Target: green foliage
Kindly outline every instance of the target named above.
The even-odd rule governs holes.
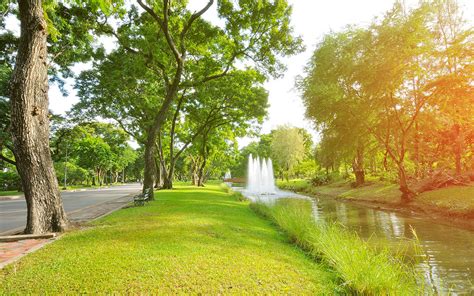
[[[67,174],[67,185],[74,184],[83,184],[87,182],[91,177],[90,171],[73,163],[69,162],[66,164],[63,162],[55,162],[54,166],[59,184],[63,184],[65,175],[65,165],[67,169],[66,175]]]
[[[105,174],[111,174],[115,176],[115,181],[117,181],[118,174],[130,165],[136,161],[137,154],[128,144],[129,136],[122,129],[118,128],[112,124],[97,122],[84,122],[74,125],[63,118],[59,116],[52,116],[52,137],[51,142],[52,154],[59,182],[64,183],[64,163],[67,163],[67,184],[80,184],[89,182],[91,177],[96,176],[98,180],[93,180],[100,183]]]
[[[304,158],[306,149],[303,135],[298,128],[287,126],[281,126],[275,130],[272,136],[271,148],[273,161],[277,164],[280,169],[279,173],[280,177],[284,176],[288,179],[289,174],[292,172],[294,166]]]
[[[109,145],[105,141],[100,138],[92,137],[87,137],[76,143],[75,152],[78,156],[78,163],[79,165],[95,171],[100,170],[106,170],[110,168],[112,164],[113,160],[113,155]]]
[[[341,281],[345,291],[339,291],[350,294],[373,295],[390,295],[394,294],[417,295],[430,292],[429,290],[425,291],[422,282],[422,276],[416,273],[413,268],[402,263],[402,259],[390,253],[390,249],[374,249],[368,243],[363,241],[354,233],[348,231],[336,224],[326,224],[316,223],[312,215],[310,202],[305,200],[290,199],[278,201],[275,205],[268,205],[261,203],[250,204],[253,209],[274,221],[281,229],[285,231],[292,241],[310,254],[317,260],[321,260],[333,268]]]
[[[4,172],[0,171],[0,190],[4,191],[9,190],[17,190],[21,188],[21,181],[19,176],[17,172],[15,171],[6,171]]]
[[[410,10],[398,1],[382,18],[375,20],[367,27],[348,27],[341,31],[328,33],[318,45],[305,71],[307,75],[298,81],[308,116],[323,135],[316,151],[316,158],[321,167],[334,171],[351,166],[354,173],[361,178],[368,171],[375,175],[397,175],[403,196],[413,197],[409,182],[410,177],[423,178],[441,167],[453,170],[458,174],[472,170],[471,138],[473,122],[472,99],[474,94],[472,68],[472,43],[473,31],[465,24],[455,0],[441,0],[430,2],[421,2]]]

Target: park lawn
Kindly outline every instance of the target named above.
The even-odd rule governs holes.
[[[312,186],[309,180],[297,179],[286,181],[278,181],[277,184],[280,188],[315,195],[325,195],[340,198],[365,201],[386,203],[387,204],[399,204],[401,194],[396,184],[378,181],[371,181],[367,185],[356,188],[352,188],[349,181],[340,181],[322,186]],[[450,213],[471,215],[474,211],[474,182],[468,186],[453,186],[424,192],[416,196],[411,205],[434,208]]]
[[[336,276],[328,267],[311,259],[297,247],[289,243],[288,238],[270,222],[257,216],[248,206],[248,202],[239,202],[235,195],[226,192],[217,185],[208,185],[205,189],[179,185],[176,190],[156,192],[156,200],[143,207],[132,207],[118,211],[91,224],[88,229],[71,231],[55,242],[11,265],[0,271],[0,294],[54,294],[105,293],[134,294],[151,292],[155,294],[291,294],[295,295],[310,294],[331,294],[338,289]]]
[[[0,191],[0,196],[14,196],[21,195],[24,193],[22,192],[21,192],[14,190],[12,191]]]

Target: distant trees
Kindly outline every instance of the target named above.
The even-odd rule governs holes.
[[[279,171],[280,177],[285,176],[288,180],[288,173],[292,170],[294,166],[304,158],[305,154],[305,145],[303,135],[298,128],[287,126],[281,126],[272,133],[271,152],[273,161],[277,163],[280,169]]]
[[[62,119],[56,119],[53,123],[53,130],[51,144],[53,154],[53,158],[59,171],[57,172],[59,181],[62,182],[64,177],[63,171],[65,165],[71,170],[68,179],[70,179],[69,184],[74,184],[87,183],[101,186],[104,184],[115,183],[119,181],[119,175],[122,174],[122,181],[125,177],[123,171],[135,162],[137,154],[128,144],[130,136],[121,129],[109,123],[93,122],[84,122],[71,126],[63,122]],[[75,174],[75,179],[71,177]]]
[[[472,109],[473,95],[472,55],[473,33],[464,27],[455,0],[437,0],[429,4],[423,2],[416,8],[409,10],[398,2],[384,17],[367,28],[349,28],[341,32],[327,34],[319,45],[307,67],[306,77],[298,82],[306,107],[307,116],[312,119],[322,134],[322,141],[316,154],[323,166],[333,166],[337,171],[341,163],[351,162],[357,185],[363,184],[366,167],[381,167],[387,170],[396,169],[403,201],[409,201],[414,194],[409,184],[410,177],[420,178],[441,167],[452,169],[458,174],[471,169],[472,155],[466,148],[473,146],[465,137],[465,131],[472,130],[474,114]],[[452,147],[452,157],[446,153],[446,144]],[[374,165],[375,158],[382,163]],[[451,164],[443,160],[454,160]]]

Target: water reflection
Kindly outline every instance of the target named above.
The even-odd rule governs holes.
[[[432,220],[397,213],[371,209],[326,198],[316,198],[313,204],[313,211],[316,221],[337,222],[350,229],[354,230],[364,239],[374,241],[378,243],[387,244],[395,249],[400,248],[404,241],[414,238],[412,228],[416,233],[422,249],[422,260],[418,260],[417,268],[424,273],[427,282],[435,286],[440,294],[451,292],[458,295],[472,295],[474,291],[474,232],[451,226],[439,224]]]

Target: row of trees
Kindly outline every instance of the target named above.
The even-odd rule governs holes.
[[[52,116],[52,129],[50,145],[55,172],[59,183],[65,185],[90,185],[97,186],[126,181],[127,172],[130,180],[136,180],[140,178],[140,172],[133,169],[138,155],[137,151],[133,150],[128,143],[130,137],[122,130],[109,123],[93,122],[86,122],[73,125],[68,124],[62,116]],[[11,151],[3,148],[2,154],[5,159],[2,163],[0,175],[2,180],[1,189],[16,189],[23,190],[16,169],[16,162]]]
[[[290,8],[285,1],[262,1],[256,7],[252,1],[240,1],[238,6],[231,1],[218,1],[217,10],[218,16],[226,22],[222,28],[201,18],[215,2],[210,0],[201,10],[191,13],[183,3],[166,1],[146,3],[137,0],[138,6],[134,6],[122,17],[117,28],[107,25],[103,25],[102,32],[114,36],[119,46],[111,52],[95,59],[93,69],[84,73],[79,77],[77,85],[81,102],[76,108],[78,114],[87,110],[89,115],[114,119],[138,142],[144,146],[145,167],[144,190],[156,186],[172,189],[175,166],[184,151],[191,147],[194,183],[201,186],[205,177],[204,170],[215,142],[220,142],[223,135],[229,141],[245,134],[253,124],[262,120],[267,108],[267,94],[261,85],[267,76],[278,76],[283,69],[276,56],[292,54],[301,50],[301,40],[292,36],[289,24]]]
[[[457,175],[474,170],[474,63],[474,32],[463,19],[461,11],[455,0],[422,1],[416,8],[407,9],[401,0],[382,18],[373,22],[369,27],[349,27],[342,31],[327,34],[317,48],[306,70],[306,76],[298,82],[304,101],[308,118],[312,119],[323,136],[317,154],[318,160],[323,167],[337,169],[344,163],[351,163],[358,185],[363,184],[366,171],[396,171],[403,201],[409,201],[415,193],[410,186],[410,179],[425,177],[440,169],[452,170]]]
[[[0,89],[11,113],[0,120],[5,121],[0,148],[2,161],[15,163],[22,182],[28,209],[26,233],[37,233],[63,230],[67,223],[62,205],[49,142],[48,82],[57,82],[61,88],[63,79],[72,76],[71,66],[78,62],[92,61],[92,69],[81,74],[76,80],[80,103],[74,108],[73,117],[89,121],[98,116],[116,121],[127,134],[135,139],[143,148],[144,170],[144,189],[152,189],[155,184],[164,188],[173,188],[173,178],[183,171],[176,173],[175,168],[188,160],[195,184],[202,185],[206,175],[213,174],[209,162],[222,163],[227,151],[235,151],[235,137],[247,134],[266,114],[267,94],[262,85],[266,78],[279,76],[285,68],[278,57],[296,53],[302,50],[301,39],[293,35],[290,23],[291,8],[286,1],[260,1],[244,0],[237,3],[229,0],[209,1],[198,11],[192,12],[187,8],[186,1],[138,1],[125,4],[121,1],[96,0],[80,1],[58,1],[20,0],[17,4],[10,1],[2,1],[0,17],[1,41]],[[76,153],[98,158],[77,164],[81,166],[94,166],[97,182],[101,182],[105,170],[120,170],[112,167],[121,161],[105,162],[114,150],[102,135],[86,137],[76,146]],[[5,17],[17,17],[21,25],[21,34],[19,38],[5,29]],[[112,36],[118,46],[108,53],[101,45],[100,36]],[[214,24],[201,17],[215,7],[223,25]],[[5,155],[8,149],[14,155]]]

